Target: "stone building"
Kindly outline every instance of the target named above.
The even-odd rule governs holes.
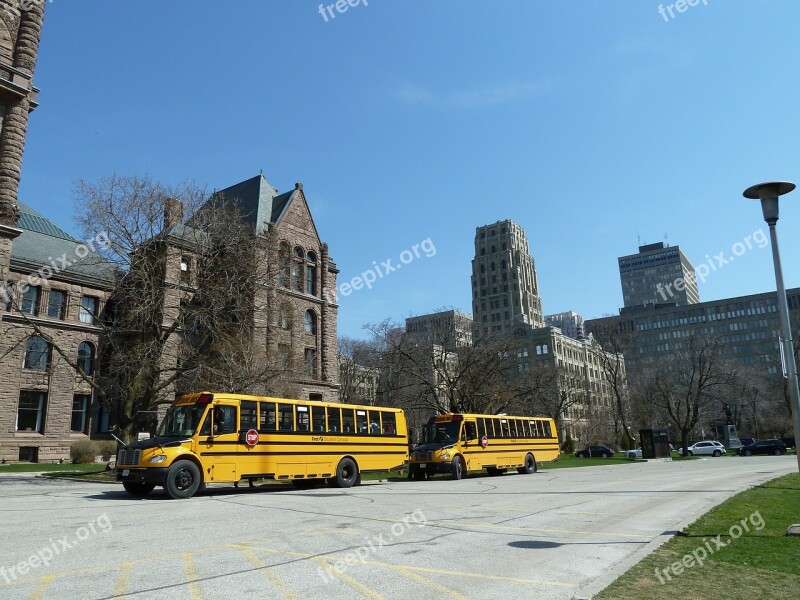
[[[0,226],[13,227],[20,215],[17,205],[23,153],[26,138],[29,113],[36,107],[38,90],[32,83],[41,35],[44,12],[44,3],[24,3],[31,6],[29,10],[20,10],[21,2],[12,0],[0,0]],[[0,229],[0,258],[3,254],[2,246],[8,246],[14,234]],[[0,262],[0,269],[8,267]]]
[[[0,255],[0,264],[7,265],[2,277],[2,297],[0,319],[0,459],[7,461],[50,461],[69,458],[70,443],[107,430],[110,416],[94,402],[91,385],[75,369],[80,368],[88,378],[94,375],[101,331],[94,320],[104,309],[113,280],[111,266],[97,259],[96,251],[104,239],[80,241],[26,205],[18,203],[19,218],[14,228],[4,227],[15,234],[7,253]]]
[[[268,255],[263,258],[274,265],[274,281],[264,282],[257,292],[265,296],[256,304],[267,308],[256,316],[256,329],[264,333],[263,341],[254,350],[276,358],[280,363],[292,366],[295,396],[314,400],[339,401],[339,362],[337,350],[337,328],[338,306],[336,295],[336,277],[339,271],[329,252],[328,245],[321,240],[308,205],[302,183],[297,183],[292,190],[280,194],[261,174],[253,178],[217,192],[211,201],[220,200],[227,205],[234,207],[258,235],[266,238]]]
[[[607,354],[596,345],[591,337],[576,338],[564,334],[559,328],[552,326],[535,328],[525,325],[517,325],[513,331],[519,347],[517,354],[517,373],[522,379],[529,370],[537,368],[554,368],[558,372],[557,393],[569,394],[576,401],[559,416],[563,429],[558,433],[563,442],[568,433],[574,440],[588,443],[590,437],[599,432],[587,429],[592,414],[611,414],[613,394],[600,354]]]

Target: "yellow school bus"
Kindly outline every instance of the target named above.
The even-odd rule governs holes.
[[[409,479],[423,479],[435,473],[450,473],[454,479],[461,479],[467,471],[485,469],[492,475],[502,474],[511,468],[516,468],[519,473],[535,473],[538,463],[555,460],[559,455],[559,443],[554,420],[547,418],[498,415],[462,414],[450,413],[431,417],[423,430],[423,443],[414,448],[410,458]]]
[[[173,498],[189,498],[202,486],[211,483],[237,483],[243,480],[270,479],[291,481],[300,486],[327,482],[336,487],[349,487],[360,483],[360,473],[401,468],[408,462],[408,438],[405,416],[401,409],[331,403],[314,401],[203,392],[182,396],[170,407],[154,438],[130,444],[119,450],[115,467],[117,479],[129,493],[139,496],[147,495],[159,484]]]

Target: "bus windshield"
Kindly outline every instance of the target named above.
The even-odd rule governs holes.
[[[174,406],[169,409],[158,430],[158,436],[166,437],[175,436],[192,436],[198,428],[201,418],[207,405],[203,404],[200,405],[188,405]]]
[[[458,438],[461,421],[451,421],[439,423],[430,423],[425,426],[423,438],[423,443],[431,443],[454,444],[458,442]]]

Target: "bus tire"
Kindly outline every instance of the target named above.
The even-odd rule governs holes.
[[[461,480],[464,476],[464,469],[462,457],[458,456],[453,457],[451,464],[451,472],[453,480]]]
[[[336,476],[331,480],[334,487],[345,488],[349,488],[358,484],[360,480],[360,476],[357,465],[353,459],[345,456],[338,464],[336,472]]]
[[[148,495],[155,488],[155,484],[150,483],[136,482],[123,482],[123,486],[126,491],[131,494],[138,497],[144,497]]]
[[[198,490],[202,482],[202,478],[200,470],[195,463],[188,460],[181,460],[175,462],[169,469],[164,487],[168,495],[174,499],[184,499],[192,497]]]
[[[536,472],[537,468],[536,462],[532,454],[528,453],[525,458],[524,462],[524,466],[517,468],[518,473],[523,474],[532,474]]]

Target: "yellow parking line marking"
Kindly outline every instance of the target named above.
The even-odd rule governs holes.
[[[133,562],[124,562],[119,569],[119,574],[115,586],[114,597],[124,597],[129,587],[132,572]]]
[[[240,547],[239,550],[243,553],[250,563],[254,565],[270,582],[283,597],[288,600],[297,600],[298,596],[291,591],[277,576],[272,570],[272,568],[259,561],[252,549]]]
[[[469,577],[529,585],[544,585],[557,587],[576,588],[577,584],[537,579],[527,579],[470,572],[457,571],[410,565],[400,565],[376,561],[364,560],[363,564],[394,569],[406,568],[416,572],[422,572],[453,576]],[[347,557],[340,557],[333,555],[328,555],[321,557],[306,553],[251,546],[249,548],[255,551],[319,560],[330,562],[345,561]],[[230,544],[231,547],[249,547],[238,544]]]
[[[384,600],[384,598],[376,592],[354,579],[344,574],[339,572],[332,568],[330,568],[327,572],[349,585],[371,600]],[[329,566],[327,560],[322,558],[313,558],[313,560],[324,567]]]
[[[439,584],[418,574],[413,572],[410,568],[404,567],[399,567],[395,569],[407,577],[412,579],[427,587],[429,587],[437,591],[441,594],[447,595],[460,600],[469,600],[467,597],[449,588]]]
[[[186,577],[188,584],[189,593],[192,600],[202,600],[202,593],[193,559],[192,552],[183,552],[182,555]]]
[[[49,575],[41,578],[39,584],[30,596],[30,600],[40,600],[45,598],[45,594],[48,589],[57,578],[57,575]]]

